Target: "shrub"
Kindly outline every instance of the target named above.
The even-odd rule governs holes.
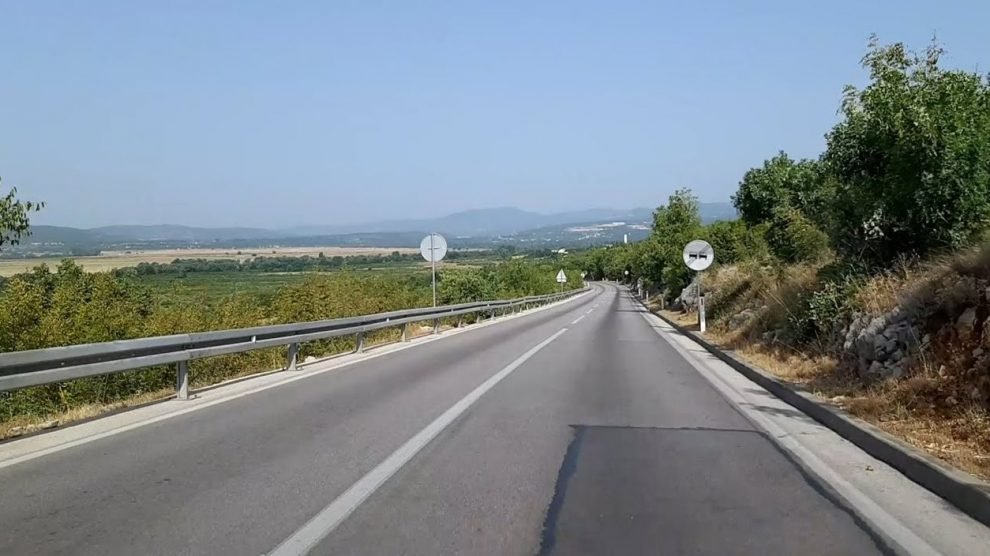
[[[757,259],[755,260],[765,259],[769,253],[769,247],[766,241],[766,225],[749,226],[741,220],[732,221],[719,221],[706,226],[702,235],[706,239],[711,243],[715,251],[716,261],[720,264],[732,264],[746,260]]]
[[[791,207],[784,206],[776,209],[773,218],[766,235],[766,240],[773,254],[783,261],[792,263],[799,262],[810,262],[822,260],[828,257],[830,252],[828,238],[826,234],[819,229],[799,211]]]
[[[944,248],[958,248],[979,236],[990,224],[990,85],[984,76],[962,71],[949,71],[938,67],[943,50],[934,43],[921,55],[907,51],[902,43],[879,47],[874,37],[863,64],[871,74],[871,83],[863,89],[847,86],[842,107],[844,118],[829,134],[824,160],[840,184],[836,197],[835,243],[843,253],[888,262],[903,253],[923,254]]]

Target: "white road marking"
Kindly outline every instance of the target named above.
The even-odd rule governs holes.
[[[909,553],[927,556],[939,556],[939,552],[828,465],[785,430],[757,410],[752,409],[753,404],[724,377],[720,376],[690,353],[689,346],[698,346],[686,336],[673,336],[677,331],[652,313],[641,313],[646,322],[691,365],[748,419],[766,432],[781,447],[824,483],[830,486],[876,528]]]
[[[587,311],[586,311],[585,315],[587,315],[593,312],[594,311],[594,307],[592,307],[592,308]]]
[[[570,323],[573,325],[578,323],[583,319],[585,318],[586,314],[580,316],[575,320]]]
[[[166,401],[161,403],[174,405],[182,408],[110,428],[91,432],[85,431],[122,415],[136,414],[146,407],[115,415],[111,415],[72,427],[53,431],[47,435],[39,435],[13,441],[0,447],[0,469],[8,467],[176,417],[292,383],[310,378],[383,356],[430,343],[519,318],[579,299],[593,292],[589,291],[564,300],[549,304],[529,311],[506,316],[465,327],[448,331],[444,335],[419,337],[405,344],[399,343],[383,346],[381,350],[363,354],[356,358],[337,361],[331,358],[308,364],[297,372],[272,370],[255,377],[247,377],[247,381],[264,378],[276,374],[285,376],[276,382],[267,383],[231,394],[221,394],[219,398],[195,398],[188,401]],[[55,434],[79,434],[56,444],[47,443],[29,451],[9,452],[25,444],[37,446]],[[330,362],[328,367],[308,367]],[[155,408],[156,404],[147,407]]]
[[[360,479],[271,552],[268,556],[289,556],[308,554],[355,510],[440,433],[491,389],[534,355],[568,330],[563,328],[528,351],[487,380],[459,401],[401,446],[371,471]]]

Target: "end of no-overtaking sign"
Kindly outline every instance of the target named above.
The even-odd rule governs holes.
[[[686,245],[683,251],[683,259],[686,266],[699,274],[696,278],[698,294],[699,329],[702,333],[706,331],[705,302],[704,294],[701,288],[701,277],[700,272],[705,270],[711,266],[715,258],[715,254],[712,246],[707,242],[703,240],[693,240]]]

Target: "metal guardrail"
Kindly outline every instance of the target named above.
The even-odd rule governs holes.
[[[364,350],[364,337],[367,332],[393,327],[402,327],[401,341],[409,341],[409,323],[433,320],[435,334],[440,334],[440,319],[474,313],[489,313],[493,320],[499,311],[509,311],[554,302],[584,292],[585,288],[559,293],[515,299],[412,309],[354,317],[289,324],[145,338],[33,350],[0,354],[0,392],[169,364],[177,364],[177,398],[188,399],[188,364],[191,360],[288,345],[287,370],[297,370],[299,343],[351,335],[356,335],[356,351]]]

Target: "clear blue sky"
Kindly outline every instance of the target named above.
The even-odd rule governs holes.
[[[858,64],[870,33],[922,49],[934,33],[948,49],[947,65],[990,70],[990,3],[985,0],[930,2],[895,0],[645,2],[621,1],[375,2],[196,2],[4,2],[0,9],[0,168],[4,186],[18,185],[23,197],[48,201],[35,223],[87,226],[119,223],[278,226],[434,216],[462,209],[511,205],[544,212],[594,207],[656,206],[677,186],[691,187],[704,200],[728,200],[743,172],[782,148],[798,157],[817,156],[836,117],[842,86],[866,78]]]

